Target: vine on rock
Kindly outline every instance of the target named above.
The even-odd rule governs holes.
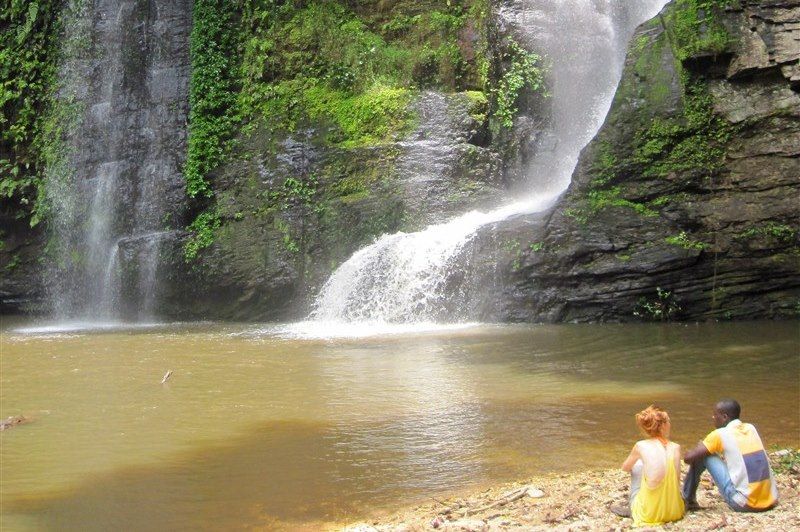
[[[42,220],[44,208],[43,204],[46,145],[49,141],[47,133],[47,111],[54,92],[57,68],[57,45],[60,22],[58,16],[62,4],[62,0],[41,0],[29,2],[13,0],[0,9],[0,106],[0,197],[12,200],[16,205],[14,209],[18,218],[28,218],[31,226],[35,226]]]

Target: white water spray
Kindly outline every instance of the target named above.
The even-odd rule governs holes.
[[[48,195],[53,205],[53,230],[56,256],[48,280],[57,318],[103,322],[124,319],[151,320],[156,316],[159,268],[166,243],[176,241],[178,233],[173,230],[183,205],[184,185],[180,169],[185,146],[186,98],[189,60],[187,46],[192,2],[185,0],[148,4],[133,0],[99,0],[91,2],[71,0],[64,5],[65,38],[62,47],[59,99],[72,110],[61,125],[66,132],[64,160],[48,170]]]
[[[419,232],[385,235],[357,252],[331,275],[316,299],[309,326],[317,328],[325,321],[328,325],[346,323],[382,328],[389,324],[428,323],[439,320],[454,289],[450,280],[462,265],[458,264],[459,254],[482,227],[515,215],[538,212],[548,208],[568,186],[581,150],[596,134],[608,111],[621,75],[627,44],[636,27],[657,14],[667,0],[644,0],[632,2],[613,0],[525,0],[499,14],[506,22],[518,28],[525,45],[546,57],[550,64],[549,89],[552,95],[552,123],[549,133],[550,149],[540,149],[529,167],[530,193],[514,203],[490,212],[470,212],[446,223],[431,226]],[[449,321],[469,320],[469,316],[455,316],[450,312]]]

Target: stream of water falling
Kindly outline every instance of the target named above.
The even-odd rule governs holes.
[[[67,131],[68,157],[60,167],[48,169],[48,194],[54,205],[54,242],[57,246],[56,265],[48,276],[57,317],[91,322],[152,319],[155,313],[159,263],[165,243],[177,237],[174,228],[184,201],[183,180],[180,172],[185,146],[186,99],[188,79],[188,33],[191,26],[191,0],[172,0],[154,3],[135,0],[68,1],[63,12],[65,32],[61,56],[59,101],[73,110],[70,124],[62,124]]]
[[[628,41],[638,25],[653,17],[666,4],[665,0],[622,2],[615,0],[524,0],[500,12],[505,22],[513,26],[526,46],[544,56],[549,63],[549,90],[551,94],[552,124],[547,136],[552,140],[550,149],[539,150],[528,168],[530,192],[507,206],[488,212],[472,211],[445,223],[430,226],[420,232],[385,235],[356,253],[333,273],[317,296],[309,325],[318,332],[325,322],[335,330],[343,324],[356,324],[380,328],[388,324],[421,324],[441,321],[442,311],[452,288],[449,278],[460,268],[459,255],[480,227],[520,214],[539,212],[549,207],[567,187],[581,150],[596,134],[608,111],[621,75]],[[449,321],[467,321],[476,317],[453,314],[450,310]]]

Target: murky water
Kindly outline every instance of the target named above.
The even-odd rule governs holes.
[[[324,521],[354,519],[370,510],[545,472],[618,466],[637,435],[632,414],[654,401],[672,413],[675,440],[689,446],[710,430],[710,406],[716,399],[732,395],[743,403],[743,418],[756,424],[768,445],[800,444],[800,327],[798,322],[684,325],[478,326],[456,330],[332,340],[281,338],[269,327],[211,324],[178,325],[54,333],[13,331],[23,324],[3,320],[0,416],[24,414],[34,421],[2,433],[2,530],[123,530],[287,528]],[[174,372],[166,384],[159,383],[168,369]]]

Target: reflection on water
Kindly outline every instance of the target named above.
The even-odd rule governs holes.
[[[289,328],[207,324],[69,330],[39,329],[22,333],[6,320],[2,339],[0,417],[23,414],[34,421],[2,433],[2,521],[7,530],[76,529],[236,529],[254,526],[295,527],[298,523],[355,518],[368,509],[543,472],[617,466],[637,435],[632,414],[654,401],[672,413],[676,441],[690,446],[710,429],[710,406],[717,398],[734,395],[744,404],[744,417],[757,425],[768,445],[800,444],[800,336],[797,322],[686,325],[482,326],[421,334],[388,334],[364,338],[306,339],[280,337]],[[159,384],[167,369],[174,372],[167,384]]]

